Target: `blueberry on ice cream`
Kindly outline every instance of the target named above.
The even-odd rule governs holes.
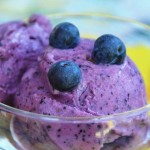
[[[73,48],[77,46],[79,42],[80,38],[79,32],[77,27],[74,25],[68,22],[63,22],[65,23],[61,23],[56,26],[53,30],[50,35],[49,41],[50,45],[56,48],[65,49]]]
[[[50,82],[53,88],[58,90],[61,91],[68,91],[72,90],[79,84],[81,76],[81,72],[79,67],[72,61],[61,61],[59,62],[58,62],[51,66],[50,70],[49,68],[48,77]]]

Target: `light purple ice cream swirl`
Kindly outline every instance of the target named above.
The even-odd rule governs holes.
[[[39,56],[45,47],[48,46],[48,40],[51,29],[51,25],[49,20],[45,17],[41,15],[33,15],[29,18],[28,22],[18,21],[14,21],[6,23],[0,25],[0,101],[4,102],[7,98],[12,99],[13,95],[16,91],[16,88],[23,74],[27,69],[30,65],[30,67],[33,66],[37,63],[37,56]]]

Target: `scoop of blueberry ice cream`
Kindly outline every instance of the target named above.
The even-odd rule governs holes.
[[[112,35],[104,35],[96,40],[96,41],[88,39],[79,39],[79,34],[75,34],[78,31],[68,27],[72,24],[68,24],[62,28],[58,25],[50,36],[53,40],[49,42],[50,46],[46,49],[38,59],[39,65],[36,67],[31,67],[23,76],[15,97],[14,106],[19,109],[46,115],[64,117],[84,117],[109,115],[123,112],[142,107],[146,104],[146,100],[145,87],[140,72],[130,58],[126,54],[126,49],[122,41],[118,38]],[[119,122],[117,126],[112,126],[108,123],[103,122],[101,123],[77,124],[69,123],[65,124],[61,123],[48,123],[42,124],[41,135],[46,132],[49,139],[49,142],[52,141],[62,150],[82,150],[86,149],[89,150],[112,149],[117,147],[119,150],[133,148],[136,142],[140,142],[141,139],[145,137],[148,129],[147,124],[143,123],[146,117],[143,114],[143,118],[132,118]],[[71,48],[66,44],[71,45],[75,40],[78,44]],[[33,123],[27,123],[29,128],[33,128]],[[60,37],[57,37],[58,33],[66,33]],[[32,143],[38,142],[34,137]],[[58,41],[59,44],[59,48],[55,47]],[[38,137],[39,141],[45,137]],[[52,43],[56,38],[54,46]],[[63,43],[59,43],[62,38]],[[75,32],[72,36],[72,30]],[[142,127],[142,131],[138,132]],[[77,28],[74,25],[73,28]],[[66,30],[62,32],[63,29]]]

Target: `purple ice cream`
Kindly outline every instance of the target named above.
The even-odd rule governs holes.
[[[65,50],[61,50],[56,48],[50,47],[45,50],[42,55],[38,57],[39,65],[30,68],[23,76],[15,97],[14,106],[19,109],[47,115],[66,117],[99,116],[114,114],[142,107],[146,104],[146,95],[143,80],[137,68],[127,55],[123,63],[119,65],[99,64],[100,65],[94,64],[91,60],[91,55],[94,44],[94,40],[85,39],[81,39],[80,44],[74,48]],[[42,125],[40,135],[46,132],[47,141],[51,141],[57,145],[56,149],[61,150],[111,150],[119,145],[118,150],[127,149],[144,138],[148,129],[144,119],[145,115],[142,119],[136,118],[135,120],[129,119],[120,122],[115,128],[106,123],[73,124],[69,123],[65,124],[57,123],[49,123]],[[53,64],[63,60],[72,60],[77,63],[81,70],[82,74],[82,78],[78,86],[72,92],[61,92],[53,88],[49,82],[47,73]],[[34,136],[31,143],[43,142],[45,138],[44,136]],[[27,124],[28,130],[33,129],[34,123],[29,121]],[[107,134],[104,131],[108,129],[112,131]],[[142,127],[142,131],[138,132]]]
[[[33,110],[38,113],[47,114],[57,116],[86,116],[81,113],[85,113],[89,116],[90,115],[99,116],[112,114],[126,111],[142,107],[146,104],[146,98],[145,89],[144,85],[143,80],[138,70],[132,61],[127,56],[123,64],[119,65],[97,65],[90,61],[92,48],[93,48],[94,41],[86,39],[83,39],[79,45],[76,48],[68,50],[61,50],[51,47],[46,50],[43,55],[38,58],[40,66],[36,68],[30,68],[24,75],[21,81],[21,84],[17,93],[16,100],[16,107],[25,110],[31,111]],[[60,92],[52,88],[49,82],[47,77],[48,71],[52,64],[64,60],[72,60],[78,64],[82,72],[82,80],[76,89],[70,92]],[[80,114],[79,114],[75,112],[80,111]],[[34,102],[34,105],[30,104]],[[57,112],[58,107],[59,111]],[[63,108],[67,108],[64,110]],[[29,98],[32,97],[32,99]]]
[[[48,19],[39,15],[32,15],[29,19],[28,23],[20,21],[11,22],[0,25],[0,101],[6,103],[11,100],[11,104],[16,108],[34,113],[60,117],[90,117],[110,115],[136,109],[146,105],[146,95],[143,80],[139,71],[131,59],[127,56],[123,59],[119,56],[120,63],[116,64],[111,60],[111,64],[98,64],[103,58],[99,59],[99,57],[104,56],[103,53],[99,54],[94,60],[93,57],[97,52],[97,48],[93,55],[96,40],[84,39],[80,39],[78,29],[70,23],[61,23],[62,28],[58,31],[59,25],[51,33],[51,25]],[[71,150],[132,150],[137,143],[141,143],[148,133],[147,114],[142,114],[141,116],[129,117],[122,119],[110,121],[96,121],[85,123],[68,122],[64,123],[62,118],[62,122],[52,122],[38,120],[16,117],[11,120],[11,133],[21,142],[22,148],[34,150],[34,149]],[[61,91],[54,88],[50,81],[49,74],[49,69],[58,62],[67,60],[76,63],[81,72],[81,78],[79,83],[75,86],[73,90],[65,91]],[[67,26],[66,30],[62,29]],[[110,47],[114,47],[113,43]]]
[[[33,15],[29,18],[28,22],[18,21],[9,22],[4,24],[0,25],[0,101],[4,101],[11,97],[12,100],[13,95],[16,91],[17,86],[20,81],[21,77],[28,67],[34,66],[37,62],[36,60],[38,55],[40,55],[43,50],[48,44],[48,39],[51,29],[51,25],[49,21],[46,17],[39,15]]]

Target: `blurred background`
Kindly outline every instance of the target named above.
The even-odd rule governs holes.
[[[36,13],[49,14],[67,12],[95,12],[113,14],[119,16],[126,17],[142,21],[148,23],[150,22],[150,16],[149,18],[150,10],[150,1],[148,0],[0,0],[0,22],[3,22],[14,19],[24,18],[32,14],[32,13]]]

